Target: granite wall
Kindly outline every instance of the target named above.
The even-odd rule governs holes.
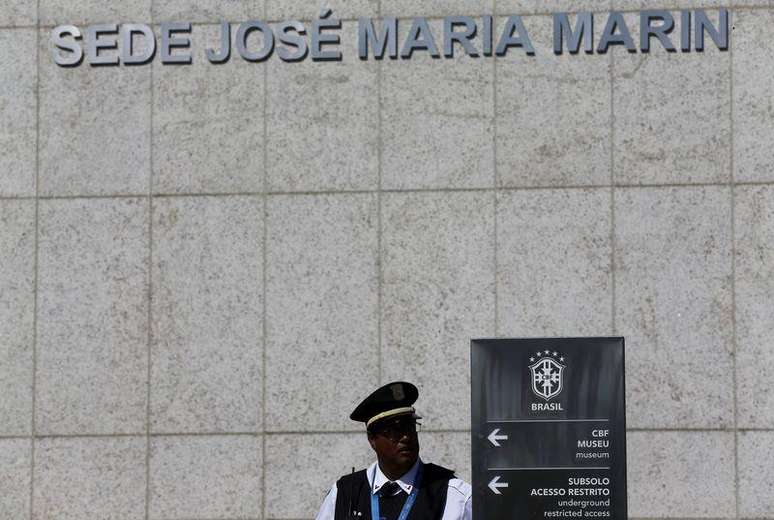
[[[636,519],[774,518],[774,69],[774,5],[771,1],[617,0],[345,0],[329,4],[344,21],[345,59],[337,63],[249,63],[236,58],[218,67],[197,59],[191,66],[57,67],[48,52],[49,29],[59,23],[194,21],[194,53],[215,40],[218,21],[317,17],[320,3],[300,0],[136,0],[3,0],[0,11],[0,520],[204,520],[311,519],[334,478],[372,459],[364,434],[347,417],[354,404],[381,382],[405,378],[420,385],[424,457],[456,468],[469,477],[469,338],[482,336],[623,335],[627,340],[629,515]],[[730,7],[733,27],[730,51],[628,53],[619,47],[604,55],[555,56],[550,50],[550,12],[635,10],[645,7]],[[480,14],[523,14],[538,54],[530,58],[515,48],[504,58],[433,60],[419,53],[410,60],[360,62],[353,49],[356,17],[421,16]]]

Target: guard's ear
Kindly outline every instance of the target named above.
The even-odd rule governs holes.
[[[375,436],[372,432],[368,431],[367,432],[367,437],[370,445],[373,450],[376,451],[375,442]]]

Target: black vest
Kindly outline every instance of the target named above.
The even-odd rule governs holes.
[[[433,464],[424,464],[422,479],[416,500],[407,520],[441,520],[446,502],[449,480],[455,477],[453,471],[444,468]],[[335,512],[335,520],[371,520],[371,489],[366,470],[362,470],[342,477],[337,482],[337,494]],[[408,495],[401,493],[397,498],[400,503],[380,506],[382,516],[387,516],[387,520],[396,520],[399,513]],[[395,511],[389,517],[390,510]]]

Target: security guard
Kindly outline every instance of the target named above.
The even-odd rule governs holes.
[[[418,417],[413,406],[419,396],[415,385],[405,382],[392,382],[374,391],[349,415],[352,420],[365,423],[368,439],[378,459],[366,469],[342,477],[335,483],[326,497],[315,520],[472,520],[471,486],[456,477],[452,471],[436,465],[421,462],[417,432]]]

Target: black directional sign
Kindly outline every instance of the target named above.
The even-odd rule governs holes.
[[[626,520],[627,516],[625,416],[624,391],[624,338],[603,338],[480,339],[471,341],[472,381],[472,423],[473,505],[475,518],[489,520],[529,520],[562,518]]]

